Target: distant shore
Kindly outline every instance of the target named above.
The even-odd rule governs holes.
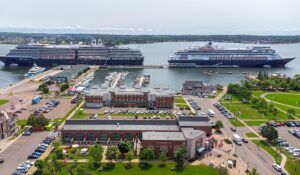
[[[76,43],[81,42],[84,44],[90,44],[91,39],[102,39],[105,44],[119,45],[124,44],[141,44],[163,42],[196,42],[207,41],[222,42],[237,43],[254,44],[258,43],[263,44],[281,44],[300,43],[300,35],[281,35],[283,36],[275,35],[121,35],[99,34],[58,34],[36,33],[22,33],[4,32],[0,32],[0,44],[23,44],[31,42],[31,41],[48,44],[61,44]]]

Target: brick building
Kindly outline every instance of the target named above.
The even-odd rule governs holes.
[[[174,97],[173,93],[168,90],[164,89],[143,90],[139,89],[109,89],[93,88],[87,92],[85,99],[87,108],[99,108],[104,106],[113,107],[140,107],[152,109],[159,108],[174,108]]]
[[[13,135],[18,131],[17,121],[17,117],[16,115],[8,114],[4,111],[0,111],[0,140],[4,139]]]
[[[193,117],[180,117],[175,120],[67,120],[61,131],[61,140],[66,144],[90,144],[99,143],[106,144],[108,143],[115,144],[124,139],[131,141],[132,143],[139,144],[143,147],[148,147],[154,150],[155,154],[158,156],[161,151],[167,151],[169,157],[173,157],[174,153],[179,147],[184,146],[187,152],[186,157],[191,158],[195,157],[197,153],[205,147],[206,135],[211,135],[211,126],[207,118]],[[188,119],[193,118],[195,119]]]

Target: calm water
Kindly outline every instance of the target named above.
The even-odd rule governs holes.
[[[300,44],[278,44],[276,45],[268,45],[275,49],[281,56],[298,57],[287,65],[286,68],[265,69],[233,68],[204,68],[188,69],[174,68],[170,69],[166,68],[162,69],[109,69],[97,71],[94,83],[99,84],[103,82],[108,72],[119,71],[126,71],[130,72],[126,81],[127,86],[131,86],[136,76],[144,74],[148,74],[151,75],[151,81],[150,86],[155,86],[168,87],[173,90],[180,91],[182,84],[185,80],[201,80],[205,82],[212,83],[227,84],[231,82],[238,82],[245,77],[244,73],[256,73],[261,70],[266,70],[270,72],[281,72],[291,76],[300,73]],[[143,44],[131,44],[126,46],[141,50],[145,57],[144,63],[146,64],[167,65],[168,58],[174,50],[188,48],[189,46],[200,45],[204,45],[206,42],[167,42],[163,43]],[[4,87],[23,78],[23,74],[29,69],[19,68],[4,68],[3,65],[0,69],[0,87]],[[241,47],[254,46],[250,44],[228,43],[214,43],[219,45],[219,47],[228,47],[232,48],[237,47]],[[0,45],[0,55],[7,53],[11,47],[15,47],[12,45]],[[214,74],[210,77],[206,72]],[[228,72],[232,72],[232,74],[228,74]]]

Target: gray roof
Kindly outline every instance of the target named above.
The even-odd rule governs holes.
[[[64,68],[65,69],[61,72],[51,77],[54,78],[62,78],[60,77],[72,78],[72,77],[77,75],[78,73],[83,71],[85,69],[89,67],[88,65],[72,65],[72,66]]]
[[[211,126],[207,117],[180,117],[178,118],[179,126],[183,127],[194,126]]]
[[[195,130],[192,128],[181,128],[181,130],[185,138],[190,139],[194,139],[201,136],[206,136],[206,133],[200,130]]]
[[[179,131],[179,128],[176,120],[67,120],[65,123],[63,130],[117,130],[146,131]]]
[[[142,140],[154,140],[171,141],[185,141],[185,139],[182,132],[143,132],[142,135]]]
[[[69,131],[73,131],[96,130],[115,131],[179,131],[179,127],[175,125],[118,125],[120,126],[116,125],[65,125],[63,129],[64,130]]]

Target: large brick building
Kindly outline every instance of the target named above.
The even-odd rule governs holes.
[[[109,143],[113,144],[125,139],[135,143],[140,143],[142,147],[148,147],[154,150],[155,154],[157,155],[162,151],[167,151],[169,157],[173,157],[175,151],[182,146],[186,148],[186,157],[191,158],[195,157],[196,153],[205,148],[206,135],[211,135],[211,126],[207,118],[193,117],[180,117],[175,120],[67,120],[61,131],[61,139],[66,144],[87,144],[100,143],[105,144]]]
[[[93,88],[87,92],[85,99],[87,108],[99,108],[104,106],[113,107],[142,107],[151,109],[160,108],[173,108],[174,104],[174,97],[173,93],[168,90],[164,89],[143,90],[139,89],[123,89],[115,88],[109,89]]]

